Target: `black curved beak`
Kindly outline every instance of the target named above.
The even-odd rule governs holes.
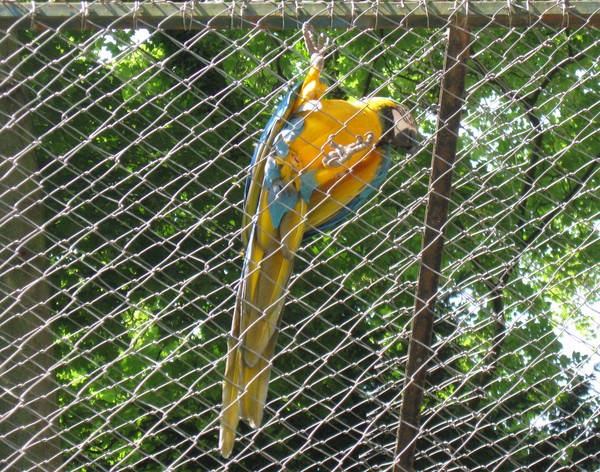
[[[417,131],[410,129],[397,133],[394,144],[401,148],[406,150],[408,155],[412,155],[417,153],[420,148],[420,137]]]

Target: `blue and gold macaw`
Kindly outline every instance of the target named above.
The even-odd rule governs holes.
[[[311,28],[305,25],[304,38],[311,57],[311,64],[306,78],[286,95],[265,128],[252,159],[251,174],[247,179],[243,237],[247,249],[228,347],[221,416],[220,449],[222,455],[228,457],[232,451],[238,422],[242,418],[255,428],[260,426],[266,399],[273,355],[283,306],[296,252],[302,240],[318,231],[331,228],[365,202],[382,183],[390,167],[390,158],[386,149],[390,144],[405,149],[414,148],[418,134],[416,123],[408,109],[388,98],[371,98],[363,101],[323,100],[326,86],[320,79],[327,42],[323,36],[316,38]]]

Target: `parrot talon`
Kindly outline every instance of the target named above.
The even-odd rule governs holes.
[[[317,36],[314,31],[311,25],[306,22],[303,26],[303,34],[306,46],[311,58],[311,65],[318,69],[320,71],[322,71],[324,67],[324,62],[325,50],[330,46],[330,39],[322,33]]]
[[[326,154],[322,161],[324,167],[328,168],[341,166],[357,153],[366,150],[374,143],[375,135],[373,132],[367,132],[365,137],[359,136],[356,138],[356,142],[345,146],[338,144],[334,141],[334,136],[330,136],[328,144],[333,150]]]

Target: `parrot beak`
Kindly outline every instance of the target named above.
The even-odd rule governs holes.
[[[407,129],[403,130],[399,130],[395,132],[394,141],[394,145],[402,149],[405,149],[408,155],[413,155],[417,153],[420,148],[420,137],[418,131],[414,129]]]
[[[382,142],[407,151],[408,154],[413,154],[418,151],[420,138],[416,122],[407,109],[401,106],[389,107],[384,113],[390,125]]]

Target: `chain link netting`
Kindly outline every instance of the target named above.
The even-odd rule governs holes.
[[[304,78],[309,63],[298,21],[291,18],[285,30],[264,29],[259,18],[247,18],[228,29],[210,27],[188,14],[182,30],[147,27],[140,18],[134,30],[89,27],[43,27],[43,18],[32,16],[26,22],[4,27],[0,41],[0,236],[1,244],[0,386],[0,463],[4,470],[148,470],[335,471],[393,470],[421,254],[432,158],[435,143],[448,28],[361,28],[338,18],[326,34],[334,41],[325,58],[328,98],[391,96],[409,108],[420,124],[421,142],[416,154],[392,154],[392,167],[379,192],[340,225],[305,241],[298,252],[277,345],[265,417],[258,430],[241,424],[233,454],[226,460],[218,452],[219,411],[227,342],[244,253],[240,237],[245,181],[257,139],[284,91]],[[471,30],[471,47],[452,186],[428,368],[414,466],[418,471],[598,471],[600,444],[598,364],[600,360],[600,237],[599,36],[589,24],[552,26],[534,18],[527,27],[502,24],[490,17]]]

